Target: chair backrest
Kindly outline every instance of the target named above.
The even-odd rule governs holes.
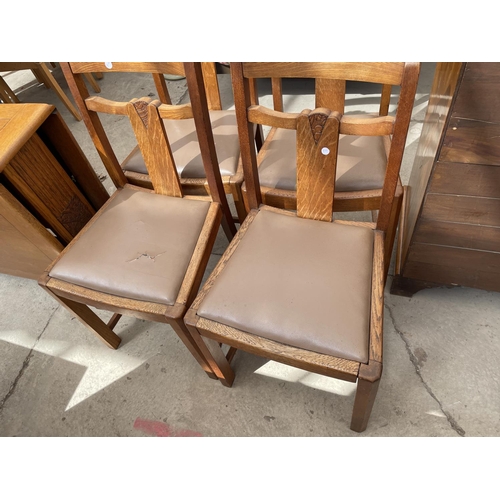
[[[334,111],[344,114],[346,90],[346,80],[318,78],[315,81],[315,108],[324,107]],[[271,82],[273,106],[276,111],[284,111],[282,78],[272,78]],[[383,84],[381,90],[379,112],[379,116],[387,116],[388,114],[392,90],[392,86],[388,84]]]
[[[61,63],[61,67],[93,141],[102,160],[115,186],[120,187],[128,182],[122,170],[97,113],[88,107],[88,103],[91,98],[83,77],[84,73],[95,72],[108,73],[112,72],[129,73],[147,73],[152,75],[159,99],[163,104],[172,104],[163,75],[168,74],[186,76],[186,71],[184,63],[178,62],[171,63],[147,62],[84,62],[80,63]],[[222,108],[215,65],[215,63],[201,63],[201,68],[206,98],[206,104],[210,110],[218,110]]]
[[[315,108],[323,107],[344,114],[346,90],[346,80],[333,79],[329,78],[316,78],[314,82]],[[273,108],[277,111],[284,111],[283,84],[283,77],[271,77],[271,90],[273,102]],[[387,116],[389,111],[390,102],[392,93],[392,85],[388,84],[382,84],[380,95],[379,116]],[[252,96],[258,96],[257,83],[256,79],[251,85]],[[258,103],[258,97],[252,100],[253,103]]]
[[[420,63],[230,63],[243,166],[250,208],[257,208],[262,201],[257,168],[256,152],[252,140],[253,124],[257,124],[297,130],[297,216],[330,221],[332,216],[338,134],[366,136],[392,136],[388,149],[388,160],[379,214],[376,228],[385,231],[388,227],[416,91]],[[306,110],[301,113],[284,113],[275,106],[280,102],[275,98],[274,110],[258,105],[252,105],[254,92],[252,79],[270,78],[277,93],[281,84],[278,80],[284,78],[314,78],[316,82],[316,108],[313,112]],[[345,81],[356,81],[383,84],[381,112],[378,117],[349,116],[343,114],[344,109]],[[392,86],[400,86],[399,101],[395,116],[387,116],[388,100]]]
[[[163,123],[158,119],[183,119],[194,118],[195,127],[206,177],[212,200],[221,204],[224,216],[223,225],[227,233],[236,234],[236,229],[224,191],[209,115],[209,109],[221,109],[221,105],[215,63],[172,63],[156,62],[105,63],[92,62],[88,63],[61,63],[61,67],[83,116],[86,126],[105,166],[116,187],[122,187],[127,183],[127,179],[118,161],[97,113],[127,114],[130,119],[155,191],[175,196],[182,196],[179,186],[179,179],[175,166]],[[89,72],[152,73],[162,104],[142,98],[142,104],[125,102],[119,103],[98,97],[90,97],[82,75]],[[163,74],[181,75],[186,77],[191,104],[171,106]],[[139,112],[141,122],[134,119]],[[154,132],[147,130],[149,126],[154,127]]]

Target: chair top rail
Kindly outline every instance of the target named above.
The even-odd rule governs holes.
[[[243,64],[243,73],[246,78],[318,78],[342,80],[361,81],[384,84],[397,85],[401,84],[405,66],[405,63],[399,62],[372,62],[364,63],[342,62],[333,63],[329,62],[320,62],[316,63],[308,62],[268,62],[258,63],[248,62]]]
[[[182,62],[70,62],[70,66],[73,73],[106,72],[126,72],[172,74],[185,76],[184,67]]]

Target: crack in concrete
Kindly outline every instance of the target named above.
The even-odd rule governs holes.
[[[26,358],[19,372],[11,386],[8,392],[0,402],[0,412],[2,411],[4,406],[7,401],[13,394],[21,378],[28,367],[32,357],[33,357],[33,352],[41,337],[47,328],[55,313],[60,307],[59,304],[54,310],[50,316],[46,324],[37,338]]]
[[[405,344],[410,360],[414,366],[416,372],[427,392],[438,404],[442,412],[450,425],[455,432],[462,437],[465,436],[465,430],[459,426],[459,425],[449,412],[445,410],[442,404],[433,392],[429,385],[425,381],[421,373],[419,363],[417,358],[412,351],[409,344],[402,331],[397,327],[392,310],[386,302],[385,305],[388,311],[394,328]]]

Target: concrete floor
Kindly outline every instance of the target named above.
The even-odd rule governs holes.
[[[233,362],[236,374],[234,386],[228,389],[205,375],[169,327],[132,318],[122,318],[116,329],[123,340],[117,352],[108,348],[32,281],[0,274],[0,436],[360,436],[349,429],[355,390],[354,384],[326,378],[239,352]],[[500,436],[499,357],[500,294],[467,288],[439,288],[418,292],[412,299],[389,295],[391,276],[387,287],[384,325],[385,339],[384,372],[368,428],[361,436]],[[28,73],[4,76],[13,88],[26,87],[18,95],[22,102],[48,102],[56,105],[108,190],[114,190],[83,124],[75,120],[50,91],[34,83]],[[426,108],[434,67],[432,63],[424,63],[401,176],[405,184],[408,180]],[[149,77],[125,78],[110,73],[101,80],[102,94],[125,100],[155,92]],[[105,123],[119,152],[119,161],[128,153],[132,132],[122,118],[110,117]],[[347,110],[369,110],[374,101],[364,89],[352,86]],[[291,111],[310,106],[311,96],[301,97],[297,94],[308,89],[308,82],[298,81],[290,90],[288,105]],[[175,103],[186,101],[185,81],[168,82]],[[220,75],[224,108],[232,105],[229,76]],[[228,243],[221,233],[206,272],[212,269]],[[53,73],[66,91],[67,86],[59,68]]]

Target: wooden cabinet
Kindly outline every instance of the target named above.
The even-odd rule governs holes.
[[[446,285],[459,285],[489,290],[500,291],[500,63],[438,63],[436,69],[428,107],[406,195],[406,200],[400,234],[398,266],[390,293],[410,295],[423,288]]]
[[[0,272],[13,275],[37,279],[44,269],[84,226],[109,197],[68,128],[53,106],[42,104],[2,104],[0,108]]]

